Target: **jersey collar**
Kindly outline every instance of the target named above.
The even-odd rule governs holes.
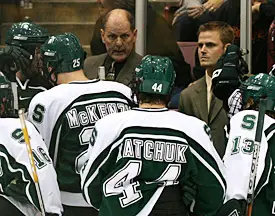
[[[101,80],[97,79],[93,79],[93,80],[79,81],[73,81],[67,84],[82,84],[95,83]]]
[[[132,108],[132,110],[140,111],[151,112],[163,112],[168,111],[168,108],[150,108],[152,109],[146,108]]]

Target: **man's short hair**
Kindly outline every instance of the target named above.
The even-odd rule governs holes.
[[[228,24],[224,22],[218,21],[213,21],[203,24],[199,27],[197,35],[199,36],[201,32],[212,31],[218,31],[220,35],[220,39],[224,45],[228,43],[233,43],[235,37],[233,28]]]
[[[170,95],[163,95],[155,94],[145,93],[141,92],[143,93],[139,93],[139,100],[141,104],[145,103],[152,104],[163,104],[167,105],[170,99]]]
[[[135,28],[135,21],[134,17],[129,11],[122,9],[120,9],[124,12],[125,12],[128,22],[129,20],[130,26],[130,28],[133,32]],[[103,29],[105,30],[106,29],[106,25],[108,21],[111,14],[112,14],[113,10],[109,11],[106,15],[105,14],[102,21],[103,25]]]

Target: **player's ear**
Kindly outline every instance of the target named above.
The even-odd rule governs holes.
[[[224,45],[224,53],[225,53],[228,46],[232,44],[230,43],[228,43]]]

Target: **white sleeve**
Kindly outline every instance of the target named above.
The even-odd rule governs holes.
[[[54,213],[62,216],[63,209],[60,196],[60,191],[58,185],[56,173],[49,155],[45,144],[42,138],[35,128],[32,124],[28,123],[27,128],[29,133],[32,149],[36,152],[38,157],[40,157],[42,163],[36,169],[39,180],[39,183],[44,204],[47,213]],[[30,163],[28,158],[27,151],[24,152],[26,153],[21,155],[22,159],[24,158],[25,164],[31,176],[32,176]]]

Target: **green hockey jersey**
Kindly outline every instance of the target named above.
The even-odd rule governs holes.
[[[144,109],[134,108],[133,110],[122,113],[114,114],[108,116],[102,119],[97,122],[93,131],[87,156],[88,159],[81,174],[81,185],[83,190],[83,194],[88,203],[99,209],[99,215],[109,216],[110,215],[144,216],[149,215],[162,193],[165,187],[179,184],[183,185],[186,181],[191,179],[198,187],[198,192],[195,200],[190,210],[195,213],[202,215],[213,215],[222,204],[225,191],[225,181],[223,176],[224,168],[222,162],[214,148],[209,136],[210,129],[205,123],[198,119],[181,113],[165,109]]]
[[[96,80],[88,80],[90,81],[72,82],[68,84],[62,84],[44,92],[37,94],[31,102],[29,109],[28,118],[36,127],[41,134],[49,150],[50,155],[53,159],[57,174],[61,195],[62,203],[71,206],[89,206],[85,201],[81,193],[80,182],[80,177],[79,173],[85,161],[85,155],[87,151],[89,141],[95,122],[108,114],[125,111],[130,109],[131,101],[131,89],[120,83]]]

